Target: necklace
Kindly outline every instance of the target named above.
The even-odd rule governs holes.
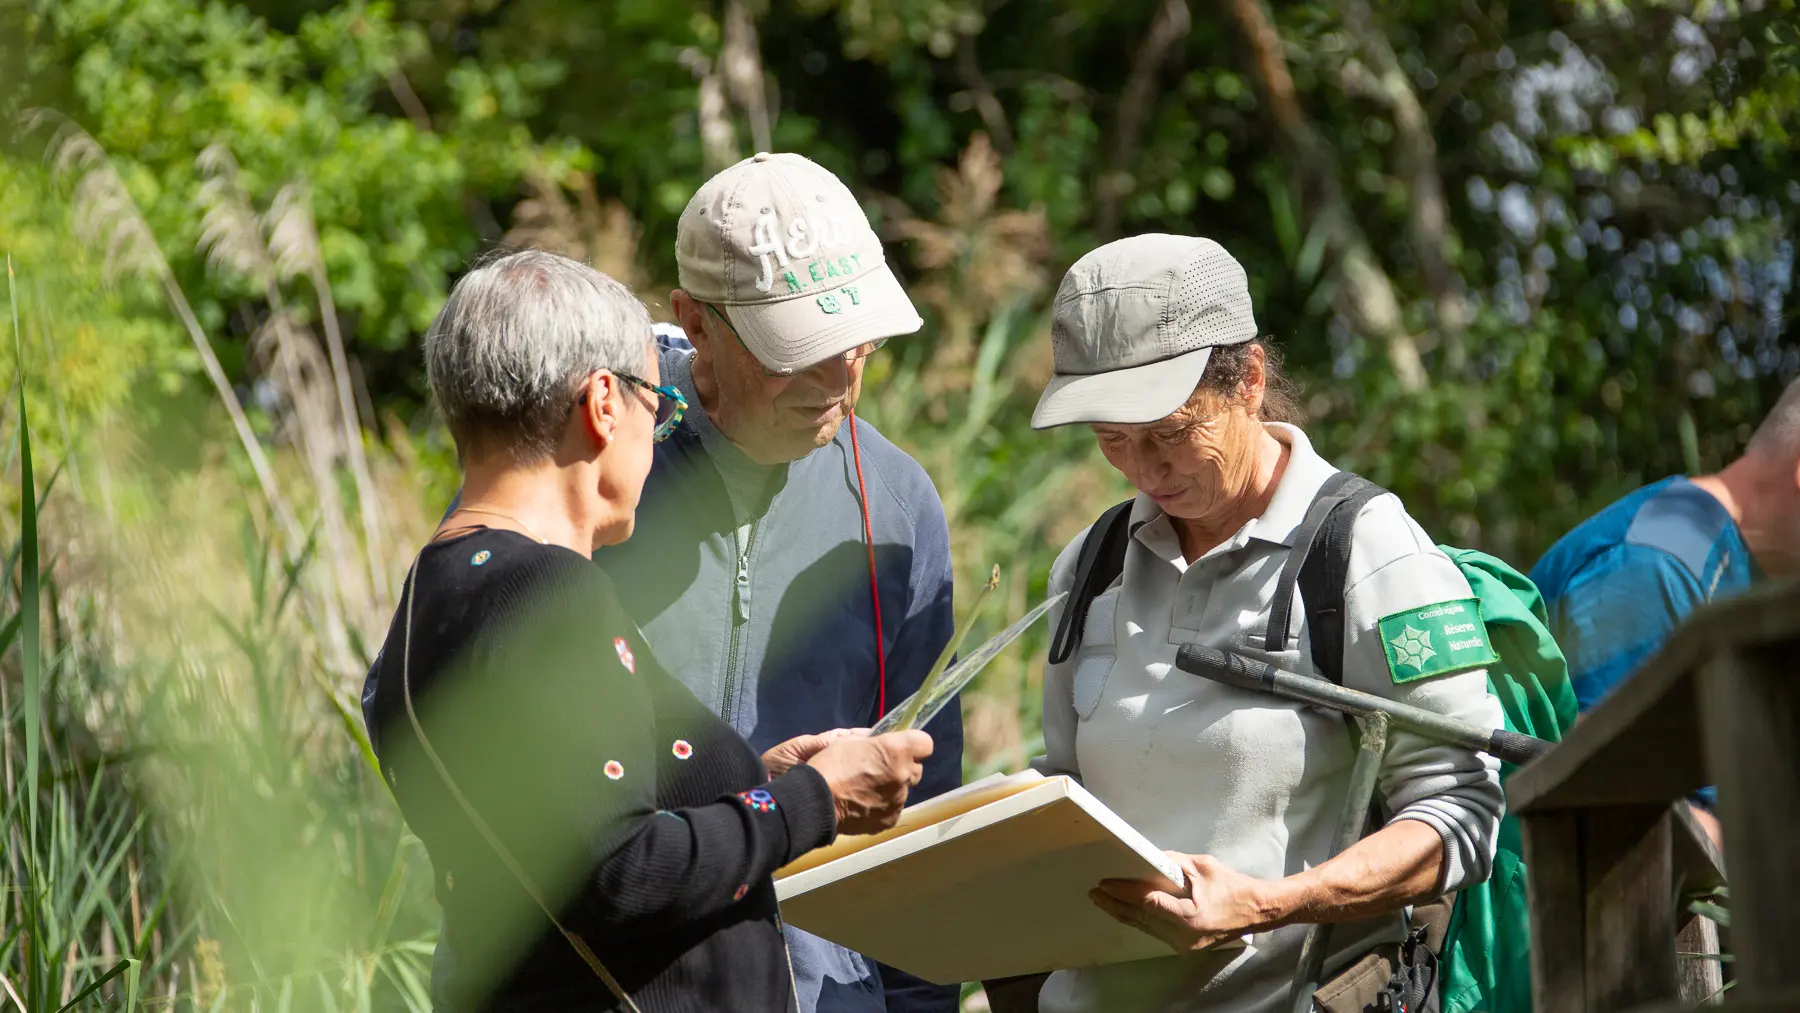
[[[492,516],[508,520],[519,526],[525,534],[542,544],[548,544],[548,540],[540,536],[527,524],[516,516],[505,512],[489,509],[466,506],[459,506],[457,512],[464,512]]]

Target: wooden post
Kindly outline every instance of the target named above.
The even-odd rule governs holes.
[[[1800,840],[1800,675],[1799,645],[1793,639],[1760,646],[1742,646],[1716,653],[1701,666],[1699,699],[1708,768],[1718,786],[1725,848],[1734,886],[1730,898],[1735,977],[1746,996],[1800,987],[1800,863],[1794,859],[1795,842]]]
[[[1521,814],[1523,850],[1526,862],[1534,1006],[1535,1013],[1582,1013],[1585,1009],[1585,908],[1579,818],[1573,810]]]
[[[1724,983],[1722,963],[1715,959],[1705,959],[1697,954],[1718,954],[1720,950],[1717,924],[1709,919],[1695,915],[1676,936],[1680,1000],[1684,1006],[1720,1003]]]
[[[1632,805],[1521,814],[1528,877],[1535,1010],[1539,1013],[1610,1013],[1679,997],[1680,989],[1675,949],[1677,917],[1673,892],[1673,817],[1667,805]]]
[[[1800,1011],[1800,862],[1791,857],[1800,838],[1800,581],[1775,581],[1697,612],[1634,675],[1576,725],[1549,754],[1515,772],[1507,787],[1508,801],[1522,822],[1531,904],[1533,992],[1538,1013],[1604,1013],[1632,1006],[1640,1013],[1671,1013],[1718,997],[1721,977],[1736,984],[1722,1005],[1749,1013]],[[1727,864],[1681,799],[1708,782],[1717,785]],[[1731,873],[1730,928],[1686,915],[1683,897],[1724,885],[1727,865]],[[1727,967],[1705,960],[1676,960],[1676,951],[1708,953],[1723,935],[1736,960]]]
[[[1661,1000],[1674,1000],[1679,996],[1674,940],[1677,931],[1673,895],[1672,840],[1668,805],[1594,808],[1582,812],[1582,860],[1585,890],[1585,977],[1587,1008],[1594,1013],[1610,1013]]]

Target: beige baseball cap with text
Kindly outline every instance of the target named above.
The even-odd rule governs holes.
[[[923,321],[886,262],[882,246],[855,197],[833,173],[800,155],[764,152],[737,163],[706,181],[689,202],[678,223],[677,260],[679,286],[696,299],[719,307],[754,356],[769,370],[779,373],[797,372],[869,342],[919,331]]]

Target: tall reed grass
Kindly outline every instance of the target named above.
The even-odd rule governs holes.
[[[347,365],[303,190],[291,185],[260,213],[237,188],[228,152],[209,150],[201,169],[211,174],[202,244],[215,269],[254,277],[264,301],[261,379],[274,393],[254,408],[243,403],[137,208],[97,143],[70,123],[42,116],[56,127],[49,156],[70,187],[76,232],[107,252],[112,276],[138,275],[158,286],[189,333],[230,429],[199,423],[199,465],[164,466],[159,448],[128,428],[64,436],[65,461],[35,460],[26,397],[31,365],[55,354],[20,341],[22,330],[54,336],[57,306],[8,283],[18,409],[2,431],[19,494],[0,524],[10,575],[0,605],[0,810],[0,991],[27,1013],[71,1008],[429,1010],[428,969],[438,924],[424,856],[380,782],[355,703],[356,690],[390,610],[400,548],[422,533],[420,474],[407,457],[373,452],[349,392]],[[56,478],[77,462],[110,494],[104,510]],[[327,321],[324,348],[303,320]]]
[[[249,365],[273,396],[242,401],[144,221],[97,144],[67,123],[49,120],[79,234],[109,255],[112,274],[142,278],[164,295],[206,369],[209,402],[190,434],[200,453],[174,464],[129,425],[63,436],[57,461],[35,460],[23,394],[55,340],[57,305],[22,286],[8,301],[45,350],[15,340],[17,415],[0,421],[18,493],[0,520],[9,578],[0,596],[0,810],[0,992],[28,1013],[82,1006],[167,1010],[425,1011],[438,919],[426,857],[378,778],[355,700],[363,673],[390,617],[404,559],[428,532],[456,479],[443,454],[397,426],[376,439],[347,390],[348,360],[301,185],[292,184],[261,209],[240,189],[229,151],[208,150],[200,255],[252,294],[245,310],[259,322]],[[1005,587],[974,622],[973,637],[987,637],[1039,600],[1053,552],[1119,493],[1084,433],[1026,434],[1031,402],[1048,368],[1039,215],[996,210],[993,153],[979,148],[944,178],[946,208],[936,219],[906,219],[906,235],[933,251],[919,295],[947,337],[897,342],[871,365],[860,410],[919,459],[937,481],[950,521],[961,587],[973,591],[999,561]],[[1017,765],[1036,750],[1041,629],[996,661],[964,699],[969,775]],[[634,226],[618,207],[562,221],[546,181],[531,226],[545,246],[558,234],[616,272],[637,263]],[[57,481],[67,468],[92,476],[85,486]]]
[[[300,607],[309,568],[320,565],[311,538],[293,559],[274,550],[226,468],[167,486],[217,508],[183,521],[176,512],[114,529],[106,552],[86,557],[82,534],[95,520],[66,489],[35,481],[29,419],[21,408],[15,427],[22,490],[8,556],[14,574],[1,636],[0,699],[6,840],[0,867],[0,975],[15,1004],[33,1013],[90,1002],[113,1008],[428,1010],[427,979],[436,926],[422,852],[369,767],[371,755],[340,681],[325,676],[330,646]]]

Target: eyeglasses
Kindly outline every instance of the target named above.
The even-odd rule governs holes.
[[[751,351],[727,316],[715,304],[703,303],[750,354],[765,374],[772,377],[788,377],[812,368],[778,370],[769,368]],[[889,339],[882,338],[856,346],[840,354],[845,363],[853,363],[868,356],[885,345]],[[829,357],[821,362],[831,361]]]
[[[639,377],[622,371],[613,370],[613,375],[628,384],[652,392],[658,399],[655,411],[655,427],[653,431],[653,440],[658,443],[666,440],[680,424],[688,406],[684,396],[675,387],[654,385]],[[588,395],[585,389],[579,399],[579,403],[585,405],[588,401]]]

